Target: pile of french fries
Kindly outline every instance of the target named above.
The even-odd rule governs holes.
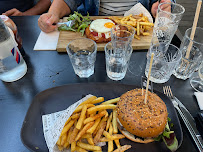
[[[101,142],[108,142],[108,152],[122,152],[132,147],[128,145],[121,146],[119,140],[120,139],[125,138],[125,136],[121,134],[118,134],[117,122],[117,118],[116,105],[119,99],[119,98],[112,99],[104,102],[104,98],[100,97],[92,96],[78,106],[75,110],[71,116],[66,122],[59,138],[56,144],[57,144],[59,150],[67,149],[71,148],[71,152],[86,152],[88,151],[101,152],[102,148],[96,145]],[[113,140],[118,148],[114,150]],[[107,110],[112,112],[109,113],[108,114]]]
[[[149,22],[148,17],[143,15],[144,14],[134,15],[130,14],[130,15],[123,17],[110,17],[110,19],[114,20],[117,24],[121,24],[133,26],[135,30],[135,34],[134,37],[139,40],[140,40],[140,35],[146,36],[151,34],[148,32],[151,30],[154,25],[154,24]]]

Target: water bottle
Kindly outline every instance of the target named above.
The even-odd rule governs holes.
[[[3,81],[8,82],[12,82],[18,80],[24,76],[26,74],[27,70],[27,66],[23,58],[18,49],[17,45],[15,41],[11,35],[7,27],[4,23],[2,19],[0,17],[0,79]]]

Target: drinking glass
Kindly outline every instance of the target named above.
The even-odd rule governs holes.
[[[178,27],[180,21],[185,11],[184,7],[179,4],[171,2],[171,3],[164,2],[159,4],[158,7],[157,13],[153,30],[152,40],[152,44],[158,44],[162,42],[167,43],[165,44],[170,44],[171,41]]]
[[[149,68],[150,64],[151,54],[154,53],[154,57],[152,65],[150,80],[151,81],[157,83],[163,83],[167,82],[170,78],[170,77],[179,63],[181,59],[182,56],[180,50],[175,46],[171,44],[161,43],[160,44],[159,46],[155,45],[152,45],[149,50],[147,56],[147,62],[145,70],[145,74],[147,78],[148,76]]]
[[[77,75],[81,78],[87,78],[93,74],[94,72],[94,66],[96,59],[97,47],[96,43],[92,40],[87,38],[79,38],[81,39],[77,39],[70,41],[66,49],[68,54],[74,70],[76,75]]]
[[[123,45],[126,47],[127,47],[132,44],[132,41],[134,37],[135,31],[134,27],[133,27],[129,25],[116,25],[112,27],[111,30],[111,40],[112,42],[117,41],[123,41]],[[114,47],[118,47],[114,45],[118,44],[117,43],[113,43]]]
[[[120,80],[124,78],[125,77],[128,66],[129,61],[133,50],[131,46],[132,45],[125,46],[125,42],[119,40],[119,41],[110,42],[106,44],[105,49],[106,67],[107,74],[110,79],[115,80]],[[118,47],[113,47],[116,46]]]
[[[203,92],[203,62],[202,62],[199,68],[198,73],[199,77],[193,77],[190,81],[190,83],[193,89],[194,88],[196,91]]]
[[[198,68],[201,63],[203,59],[203,28],[197,27],[195,33],[193,41],[192,39],[191,41],[190,36],[192,29],[192,28],[187,29],[184,36],[183,40],[181,44],[180,49],[182,53],[182,57],[181,62],[178,67],[174,73],[174,74],[177,78],[185,80],[190,77],[191,77],[194,72],[194,71],[198,70]],[[186,55],[188,50],[189,49],[191,48],[190,53],[187,59]],[[191,45],[191,47],[189,46]]]

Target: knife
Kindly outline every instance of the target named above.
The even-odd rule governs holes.
[[[183,117],[185,116],[185,120],[182,120],[186,123],[187,123],[186,125],[192,136],[195,135],[198,142],[197,144],[195,140],[195,142],[198,146],[199,144],[198,149],[201,150],[203,149],[203,141],[201,136],[199,132],[196,127],[196,124],[194,119],[190,113],[182,103],[174,96],[173,96],[175,101],[179,104],[178,105],[184,116]],[[188,127],[187,125],[188,123]]]

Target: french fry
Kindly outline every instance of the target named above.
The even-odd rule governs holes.
[[[61,146],[65,147],[64,146],[65,142],[66,144],[67,137],[67,133],[66,133],[62,135],[61,140]]]
[[[111,136],[113,133],[113,128],[111,123],[110,122],[109,133]]]
[[[94,124],[94,122],[90,122],[84,126],[77,135],[75,139],[75,141],[78,141],[82,136],[83,135],[84,135],[89,128]]]
[[[112,152],[113,150],[113,140],[109,141],[108,142],[108,152]],[[109,135],[112,135],[113,132],[113,128],[111,124],[110,123],[109,131]]]
[[[76,148],[76,142],[72,142],[71,145],[71,152],[75,152]]]
[[[90,103],[97,98],[96,96],[92,96],[86,100],[79,105],[85,105]]]
[[[86,138],[84,139],[90,138],[93,136],[89,133],[84,133],[86,134],[82,135],[81,139],[83,139]]]
[[[93,136],[95,136],[99,129],[101,125],[104,121],[107,121],[107,118],[105,117],[103,117],[99,124],[93,133]]]
[[[82,109],[84,105],[79,105],[75,110],[73,113],[76,113],[81,112]],[[96,105],[92,104],[86,104],[87,108],[94,107]]]
[[[143,32],[142,35],[146,36],[151,34],[147,32]]]
[[[100,112],[96,115],[91,117],[86,118],[83,123],[86,124],[97,119],[102,117],[103,116],[107,114],[105,113],[109,113],[105,110]]]
[[[75,141],[75,139],[79,131],[76,127],[75,127],[72,132],[70,136],[69,144],[70,142],[70,144]]]
[[[113,133],[116,134],[118,133],[117,120],[117,113],[115,108],[113,111],[113,117],[112,121],[113,129]]]
[[[56,144],[59,146],[61,146],[61,136],[60,136]]]
[[[105,104],[113,104],[117,103],[120,99],[120,97],[113,99],[103,102],[102,105]]]
[[[96,111],[99,111],[109,109],[115,109],[116,107],[117,106],[112,104],[108,104],[106,105],[98,105],[94,107],[92,107],[88,109],[87,110],[88,114],[90,114]]]
[[[72,126],[68,132],[67,136],[67,140],[65,144],[64,143],[64,148],[67,148],[68,149],[70,145],[69,141],[70,139],[71,134],[73,130],[73,128]]]
[[[110,136],[109,136],[106,134],[104,134],[110,138],[105,137],[101,138],[100,141],[101,142],[107,142],[111,140],[115,140],[125,138],[125,136],[121,134],[114,134]]]
[[[139,22],[140,26],[141,25],[154,26],[154,24],[149,22]]]
[[[61,135],[62,135],[66,134],[68,130],[72,127],[75,121],[76,120],[71,120],[63,129],[61,133]]]
[[[99,129],[94,138],[94,143],[97,144],[100,140],[101,135],[102,135],[106,125],[106,121],[104,121],[101,123],[101,127],[100,125]]]
[[[104,97],[99,97],[97,98],[92,101],[91,100],[91,104],[94,104],[99,103],[104,101]]]
[[[134,37],[135,38],[139,40],[140,40],[140,37],[135,34]]]
[[[87,130],[87,134],[88,133],[92,134],[94,132],[101,120],[101,118],[99,118],[95,120],[95,122],[91,128]]]
[[[107,121],[106,130],[107,132],[108,130],[111,122],[112,120],[113,114],[112,111]]]
[[[118,149],[119,148],[121,147],[119,140],[120,139],[116,139],[117,140],[114,140],[115,143]]]
[[[79,119],[76,126],[77,129],[80,130],[82,126],[84,120],[86,116],[87,107],[85,104],[82,109],[82,111]]]
[[[113,140],[109,141],[108,142],[108,152],[112,152],[114,148],[113,147]]]
[[[80,147],[76,146],[76,151],[79,152],[88,152],[88,151]]]
[[[71,121],[71,117],[69,117],[64,126],[66,125]]]
[[[131,145],[126,145],[122,146],[119,148],[113,151],[114,152],[121,152],[125,151],[130,148],[131,148]]]
[[[78,146],[89,151],[101,151],[102,150],[101,147],[97,146],[89,145],[91,144],[86,144],[81,142],[77,142],[77,146]]]
[[[137,22],[137,34],[139,37],[140,33],[140,22]]]
[[[87,140],[90,145],[94,145],[94,142],[92,136],[91,138],[87,138]]]
[[[74,113],[73,115],[72,113],[71,119],[78,119],[80,117],[80,113]]]

